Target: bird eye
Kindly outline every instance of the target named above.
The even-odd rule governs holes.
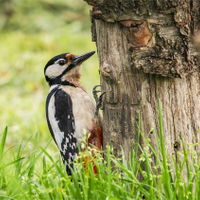
[[[65,60],[59,60],[58,64],[61,65],[62,65],[66,64]]]

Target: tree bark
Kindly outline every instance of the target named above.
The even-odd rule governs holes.
[[[154,131],[150,133],[150,130],[153,124],[159,133],[158,114],[158,100],[160,99],[162,103],[162,110],[163,130],[165,141],[168,151],[175,155],[177,160],[177,153],[182,150],[181,139],[181,135],[185,143],[195,143],[200,141],[199,131],[200,127],[200,92],[199,88],[200,82],[199,71],[198,54],[192,43],[192,37],[199,27],[200,15],[200,0],[114,0],[110,1],[104,0],[85,0],[89,5],[91,12],[93,41],[96,41],[97,49],[98,53],[102,92],[106,92],[103,104],[104,138],[104,149],[108,141],[116,154],[114,155],[121,156],[121,145],[123,148],[127,159],[131,148],[131,139],[136,143],[138,135],[138,131],[137,124],[139,119],[138,113],[140,113],[141,129],[144,135],[150,138],[153,146],[156,147],[156,139]],[[197,152],[200,150],[199,146],[195,146]],[[144,145],[142,138],[139,144]]]

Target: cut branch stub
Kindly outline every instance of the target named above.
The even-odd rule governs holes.
[[[134,20],[130,21],[130,20],[128,21],[121,21],[120,23],[127,27],[131,28],[130,29],[131,38],[130,39],[129,48],[146,47],[153,47],[153,35],[150,31],[147,22],[143,20]]]

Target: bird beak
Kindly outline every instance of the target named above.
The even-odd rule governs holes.
[[[93,51],[86,53],[78,56],[74,58],[75,59],[71,62],[76,66],[82,63],[92,56],[95,52],[96,51]]]

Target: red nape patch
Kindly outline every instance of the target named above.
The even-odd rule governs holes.
[[[65,56],[68,60],[70,63],[76,56],[72,54],[71,54],[66,54]]]

